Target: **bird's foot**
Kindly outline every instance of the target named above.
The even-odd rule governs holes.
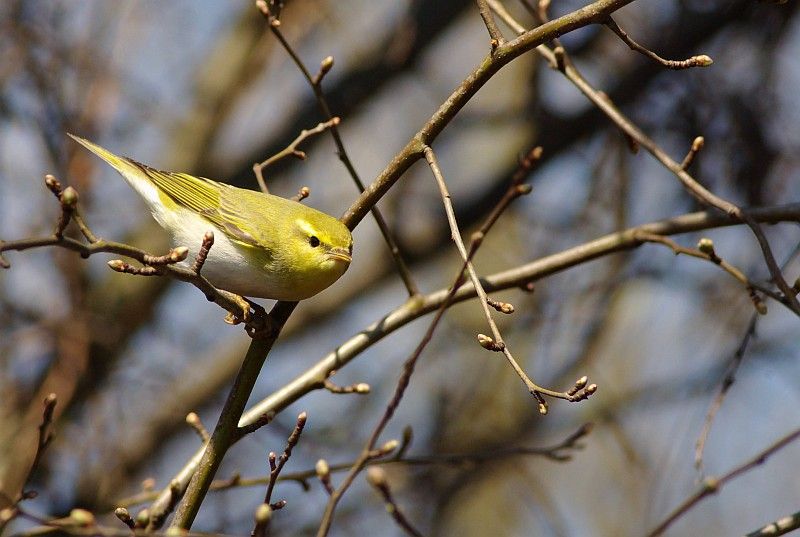
[[[225,317],[224,322],[231,325],[237,325],[243,323],[248,323],[252,321],[253,317],[252,308],[257,314],[259,310],[264,311],[263,308],[242,296],[230,293],[229,297],[235,302],[239,309],[238,313],[229,311]]]
[[[267,338],[273,331],[272,323],[269,315],[263,307],[257,303],[252,301],[245,297],[238,295],[233,295],[233,299],[241,309],[241,313],[228,312],[224,320],[227,323],[232,325],[245,324],[245,330],[252,338],[256,339]]]

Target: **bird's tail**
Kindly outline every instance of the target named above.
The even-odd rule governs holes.
[[[144,166],[128,158],[119,156],[96,144],[90,141],[75,135],[67,133],[70,137],[106,162],[122,175],[125,179],[145,200],[154,212],[160,209],[164,202],[158,188],[154,185]]]
[[[127,171],[133,166],[129,160],[118,156],[98,145],[90,141],[75,135],[67,133],[67,135],[101,158],[119,172]]]

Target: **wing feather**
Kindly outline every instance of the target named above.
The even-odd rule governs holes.
[[[160,194],[173,201],[176,205],[193,211],[211,222],[231,239],[244,246],[255,247],[260,245],[253,233],[247,230],[247,226],[226,203],[222,203],[222,190],[235,188],[228,185],[183,173],[167,172],[156,169],[130,158],[116,155],[100,146],[80,137],[68,134],[72,138],[103,159],[129,180],[135,178],[140,181],[150,182]],[[168,202],[162,198],[161,203]]]
[[[238,218],[236,214],[227,209],[222,201],[222,190],[234,188],[209,179],[197,177],[184,173],[166,172],[154,169],[148,166],[134,161],[130,161],[144,172],[157,188],[177,204],[201,215],[213,223],[231,239],[244,246],[251,247],[260,247],[258,240],[246,230],[243,222]]]

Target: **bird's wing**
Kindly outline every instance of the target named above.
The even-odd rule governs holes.
[[[222,190],[234,188],[205,178],[199,178],[185,173],[163,172],[129,158],[118,156],[102,147],[83,138],[70,134],[68,135],[104,160],[128,180],[146,181],[154,185],[158,191],[178,206],[195,212],[208,220],[221,230],[231,239],[244,246],[256,247],[260,244],[248,229],[247,222],[241,219],[229,205],[222,202]],[[161,198],[161,202],[168,205],[168,200]]]
[[[195,212],[209,220],[225,233],[229,238],[244,246],[253,247],[260,246],[259,242],[248,230],[246,221],[242,220],[222,199],[222,189],[231,187],[208,179],[196,177],[185,173],[165,172],[153,169],[147,166],[139,164],[156,187],[163,192],[179,205]]]

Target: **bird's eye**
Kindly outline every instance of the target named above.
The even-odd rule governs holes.
[[[309,243],[312,248],[316,248],[320,245],[320,241],[317,237],[313,235],[309,237]]]

